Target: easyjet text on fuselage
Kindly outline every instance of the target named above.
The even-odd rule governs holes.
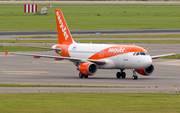
[[[119,48],[111,48],[107,51],[109,52],[118,53],[124,53],[125,49],[126,48],[121,48],[123,47]]]

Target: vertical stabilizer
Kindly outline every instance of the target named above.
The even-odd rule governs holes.
[[[73,40],[67,25],[62,13],[60,9],[55,9],[56,20],[57,28],[58,38],[59,44],[65,44],[69,45],[75,42],[73,41],[75,40]]]

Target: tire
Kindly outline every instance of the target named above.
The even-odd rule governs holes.
[[[83,78],[84,75],[81,73],[79,73],[79,78]]]
[[[84,75],[84,78],[88,78],[88,75]]]
[[[117,78],[120,78],[121,77],[121,73],[119,72],[117,72],[116,75]]]
[[[126,77],[126,73],[124,72],[122,72],[122,78],[125,79]]]
[[[138,78],[138,76],[134,76],[133,74],[133,80],[137,80]]]

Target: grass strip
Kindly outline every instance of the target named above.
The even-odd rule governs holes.
[[[73,38],[180,38],[180,34],[164,34],[162,35],[102,35],[98,36],[94,35],[84,36],[73,36]],[[17,37],[20,38],[59,38],[56,36],[30,36],[28,37]]]
[[[89,42],[96,43],[173,43],[177,44],[175,43],[180,43],[180,40],[149,40],[143,39],[145,40],[75,40],[76,42],[85,43],[91,43]],[[0,40],[0,43],[58,43],[58,41],[56,40]]]
[[[113,43],[111,44],[116,43],[114,44],[123,43],[132,43],[130,44],[137,43],[155,43],[156,44],[161,43],[159,44],[168,43],[174,43],[175,44],[180,43],[180,40],[76,40],[76,42],[85,43],[91,43],[89,42],[96,43]]]
[[[18,38],[58,38],[58,36],[29,36],[27,37],[15,37]]]
[[[133,112],[142,113],[179,113],[180,111],[180,95],[168,94],[138,94],[134,93],[130,94],[116,93],[26,93],[12,94],[8,93],[10,94],[0,94],[0,98],[1,102],[0,105],[0,109],[2,113],[57,113],[61,113],[59,112],[66,113],[116,113],[120,112],[125,113],[135,113]]]
[[[9,52],[22,51],[50,51],[46,49],[35,48],[23,46],[0,46],[0,52],[4,52],[4,50],[8,51]]]
[[[89,5],[83,6],[78,6],[80,5],[72,6],[55,6],[52,8],[48,8],[47,13],[46,15],[41,15],[40,13],[36,14],[32,13],[24,13],[23,11],[24,7],[25,6],[22,5],[18,6],[1,6],[0,15],[0,22],[2,27],[0,27],[0,31],[34,31],[32,30],[38,31],[42,31],[56,30],[56,25],[55,14],[54,9],[61,9],[63,12],[65,18],[70,30],[86,30],[115,29],[179,29],[180,27],[180,23],[179,19],[180,13],[179,6],[115,6],[111,5],[105,6],[87,6]],[[40,5],[37,10],[40,11],[42,7]]]
[[[152,5],[157,6],[161,6],[159,5],[166,6],[172,5],[176,6],[180,5],[180,3],[162,3],[164,2],[160,3],[161,2],[157,3],[154,3],[156,2],[150,3],[151,2],[147,3],[98,3],[100,2],[94,3],[60,3],[56,2],[56,3],[49,1],[48,4],[51,4],[57,6],[55,5],[60,6],[67,6],[65,5],[70,6],[92,6],[96,5],[101,6],[118,6],[125,5],[132,6],[130,5],[135,6],[141,6],[145,5],[149,6],[147,5],[154,6]],[[0,3],[0,5],[4,6],[8,5],[7,6],[11,5],[15,6],[18,5],[16,6],[22,5],[23,7],[24,3],[23,2],[19,3],[21,2],[17,3],[13,3],[3,2],[4,3]],[[39,4],[41,6],[47,6],[47,3],[43,3],[43,2],[40,3],[36,2],[36,4]],[[180,1],[178,0],[167,0],[170,1]],[[146,0],[149,1],[153,1],[151,0]],[[161,1],[165,1],[163,0],[158,0]]]
[[[160,58],[167,59],[180,59],[180,55],[176,55],[172,56],[173,55],[169,56],[162,57]]]
[[[58,43],[58,40],[0,40],[0,43]]]
[[[180,34],[164,34],[162,35],[105,35],[97,36],[93,35],[87,36],[73,36],[73,38],[180,38]]]
[[[36,85],[27,85],[13,84],[0,84],[0,87],[80,87],[95,88],[145,88],[145,86],[90,86],[76,85],[38,85],[40,84]]]

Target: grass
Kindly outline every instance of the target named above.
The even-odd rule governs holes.
[[[180,34],[161,34],[159,35],[102,35],[98,36],[94,35],[84,36],[73,36],[73,38],[180,38]],[[20,38],[59,38],[56,36],[29,36],[27,37],[17,37]]]
[[[1,102],[0,105],[0,109],[2,113],[33,113],[31,112],[40,113],[58,113],[60,112],[67,113],[71,112],[76,113],[117,113],[121,112],[122,113],[131,113],[135,112],[140,113],[153,113],[151,112],[158,113],[176,113],[180,112],[180,106],[179,108],[180,100],[180,95],[168,94],[117,94],[119,93],[113,94],[108,94],[100,93],[90,94],[82,93],[84,94],[78,93],[45,93],[47,94],[42,93],[38,93],[34,94],[30,93],[26,94],[21,93],[19,94],[0,94],[0,98]]]
[[[180,34],[164,34],[162,35],[103,35],[97,36],[93,35],[87,36],[73,36],[73,38],[180,38]]]
[[[173,55],[175,56],[170,55],[172,56],[166,56],[162,58],[164,59],[180,59],[180,55]]]
[[[4,52],[4,50],[9,51],[7,52],[20,51],[49,51],[46,49],[42,49],[29,47],[21,46],[0,46],[0,52]]]
[[[177,44],[175,43],[180,43],[180,40],[76,40],[76,42],[85,43],[91,43],[89,42],[96,43],[109,43],[116,44],[121,43],[122,45],[122,43],[126,44],[127,43],[131,44],[136,43],[156,43],[154,44],[162,43],[160,44],[167,43],[172,43]]]
[[[0,31],[31,31],[52,30],[56,30],[55,13],[54,9],[58,8],[62,9],[65,18],[70,30],[83,30],[116,29],[179,29],[180,27],[180,13],[179,6],[110,6],[73,6],[53,6],[55,7],[47,10],[48,15],[40,15],[24,13],[23,10],[23,5],[21,6],[1,6],[0,9],[0,22],[1,24]],[[41,6],[39,6],[38,9],[40,11]]]
[[[96,43],[116,43],[114,44],[123,43],[132,43],[130,44],[137,43],[180,43],[180,40],[149,40],[143,39],[145,40],[75,40],[76,42],[85,43],[91,43],[89,42]],[[0,43],[58,43],[58,41],[56,40],[0,40]]]
[[[58,39],[56,40],[0,40],[0,43],[58,43]]]
[[[36,85],[27,85],[13,84],[0,84],[0,87],[79,87],[94,88],[145,88],[145,86],[90,86],[76,85],[38,85],[40,84]]]
[[[25,37],[15,37],[18,38],[58,38],[58,36],[27,36]]]
[[[134,4],[141,5],[159,5],[157,4],[162,5],[170,5],[168,4],[175,5],[180,5],[180,3],[166,3],[168,2],[165,3],[161,2],[163,3],[156,2],[144,3],[146,2],[142,3],[135,3],[137,2],[133,3],[105,3],[107,2],[99,3],[100,2],[94,3],[60,3],[62,2],[58,3],[59,2],[52,3],[50,0],[49,4],[55,4],[60,6],[61,5],[69,5],[67,6],[76,5],[84,5],[82,6],[86,5],[84,6],[89,5],[123,5],[121,4],[125,5],[132,4],[136,5]],[[16,3],[12,3],[6,2],[1,4],[18,4],[16,5],[23,4],[21,5],[25,4],[22,2]],[[42,3],[44,2],[39,3],[35,2],[38,4],[44,5],[43,4],[45,5],[43,6],[47,6],[47,3]],[[180,1],[180,0],[167,0],[170,1]],[[153,1],[151,0],[146,0],[149,1]],[[165,1],[163,0],[158,0],[161,1]],[[36,1],[38,0],[34,0]]]

